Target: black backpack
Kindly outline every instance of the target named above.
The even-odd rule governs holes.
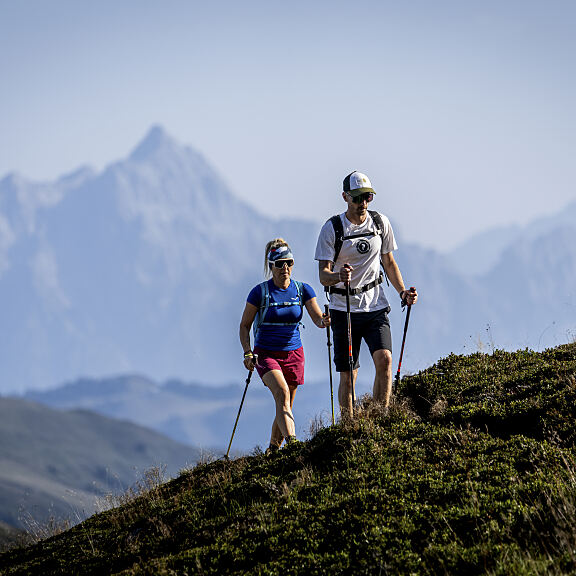
[[[375,211],[368,211],[374,221],[377,230],[373,232],[344,236],[344,230],[340,215],[336,215],[330,218],[330,222],[331,222],[335,232],[334,257],[332,262],[336,263],[338,257],[342,247],[344,240],[362,237],[369,237],[383,234],[384,230],[384,225],[381,217],[379,213]]]
[[[384,224],[379,213],[375,211],[368,211],[372,218],[376,227],[376,231],[365,233],[344,236],[344,230],[340,215],[336,215],[330,218],[335,233],[334,254],[333,261],[335,265],[344,241],[344,240],[363,237],[382,236],[384,229]],[[349,294],[356,294],[367,290],[381,283],[383,276],[386,280],[387,285],[389,285],[388,279],[385,270],[381,264],[381,274],[378,280],[360,288],[352,289],[349,288]],[[327,295],[332,293],[341,294],[346,294],[345,290],[339,289],[332,286],[326,286],[325,291]]]

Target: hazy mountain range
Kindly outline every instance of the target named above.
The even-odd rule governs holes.
[[[52,183],[30,182],[12,173],[0,181],[0,393],[27,394],[27,399],[0,399],[2,439],[0,487],[0,519],[13,524],[22,507],[60,516],[71,510],[89,513],[88,501],[105,488],[99,483],[109,472],[126,484],[137,466],[148,467],[152,456],[171,467],[178,458],[193,463],[200,456],[197,447],[224,452],[230,438],[246,377],[240,358],[238,323],[248,290],[262,279],[263,246],[271,237],[287,237],[298,257],[295,276],[312,284],[324,304],[313,255],[320,222],[272,220],[239,200],[199,153],[174,141],[161,127],[154,127],[129,156],[98,173],[85,167]],[[406,372],[423,368],[451,352],[462,353],[499,348],[543,348],[576,338],[576,206],[574,202],[559,214],[549,215],[524,227],[487,230],[446,256],[405,242],[401,237],[396,257],[407,282],[418,286],[421,298],[411,317],[403,366]],[[318,417],[329,422],[330,406],[326,334],[305,321],[303,333],[307,359],[307,383],[296,396],[295,413],[300,438]],[[273,400],[258,378],[252,380],[232,449],[246,451],[267,444],[273,413]],[[405,318],[396,299],[391,296],[394,339],[397,353]],[[365,353],[357,388],[359,395],[370,391],[372,373]],[[153,429],[187,446],[176,446],[168,439],[120,419]],[[52,409],[29,403],[29,399],[49,405]]]
[[[244,373],[237,383],[226,386],[206,386],[173,380],[161,384],[141,376],[124,376],[101,379],[80,379],[55,389],[27,392],[24,398],[56,408],[67,410],[75,408],[92,411],[117,419],[130,421],[155,430],[178,442],[185,443],[219,456],[226,453],[245,386]],[[232,446],[231,451],[250,452],[257,446],[267,448],[274,414],[274,402],[270,393],[256,375],[249,386]],[[316,419],[323,418],[327,424],[331,416],[331,402],[329,382],[325,381],[309,382],[299,390],[294,408],[298,435],[303,438],[309,433],[310,427]]]
[[[128,157],[97,173],[85,167],[52,183],[32,183],[14,174],[0,180],[0,391],[9,392],[49,388],[84,377],[100,378],[126,374],[140,374],[159,382],[175,379],[211,385],[243,382],[244,377],[237,334],[238,321],[248,290],[262,278],[263,245],[272,237],[287,237],[299,257],[295,276],[311,283],[320,292],[313,252],[321,223],[291,220],[276,221],[260,214],[236,197],[199,153],[174,141],[161,127],[154,127]],[[418,287],[422,298],[412,314],[404,364],[407,371],[422,368],[448,353],[476,351],[479,347],[538,348],[561,343],[574,337],[576,248],[573,239],[576,226],[576,203],[562,212],[521,229],[488,231],[447,256],[401,241],[397,257],[406,280]],[[311,326],[303,331],[307,355],[307,375],[312,381],[327,378],[326,342],[323,332]],[[394,338],[398,350],[404,319],[397,298],[391,297]]]
[[[286,235],[302,255],[317,227],[309,222],[275,222],[260,215],[233,195],[197,152],[177,144],[159,128],[153,129],[127,159],[97,174],[84,168],[51,184],[30,183],[12,174],[0,181],[0,340],[1,391],[51,387],[68,379],[83,376],[136,372],[163,379],[173,376],[227,383],[231,366],[238,366],[237,324],[246,293],[261,276],[263,244],[273,236]]]

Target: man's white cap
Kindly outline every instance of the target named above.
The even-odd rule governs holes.
[[[355,171],[346,176],[343,182],[343,190],[348,193],[353,197],[366,193],[371,193],[375,194],[370,181],[366,175],[357,171]]]

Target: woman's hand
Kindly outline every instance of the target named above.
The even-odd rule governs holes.
[[[256,365],[257,359],[257,355],[255,355],[251,352],[249,352],[244,355],[244,364],[245,368],[251,372],[253,371]]]
[[[322,328],[326,328],[330,326],[331,324],[331,319],[329,314],[325,313],[324,313],[320,319],[319,323],[319,327]]]

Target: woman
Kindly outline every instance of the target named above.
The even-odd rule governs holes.
[[[272,392],[276,407],[276,414],[272,428],[269,452],[277,450],[285,438],[287,443],[296,441],[295,426],[292,408],[296,391],[304,379],[304,355],[299,328],[304,305],[315,325],[322,328],[330,325],[330,317],[321,313],[313,287],[291,279],[294,257],[287,243],[280,237],[267,243],[265,253],[265,273],[270,279],[254,287],[249,294],[240,324],[240,341],[244,351],[244,366],[251,371],[256,368],[264,383]],[[255,338],[253,350],[250,341],[250,330],[253,325]]]

